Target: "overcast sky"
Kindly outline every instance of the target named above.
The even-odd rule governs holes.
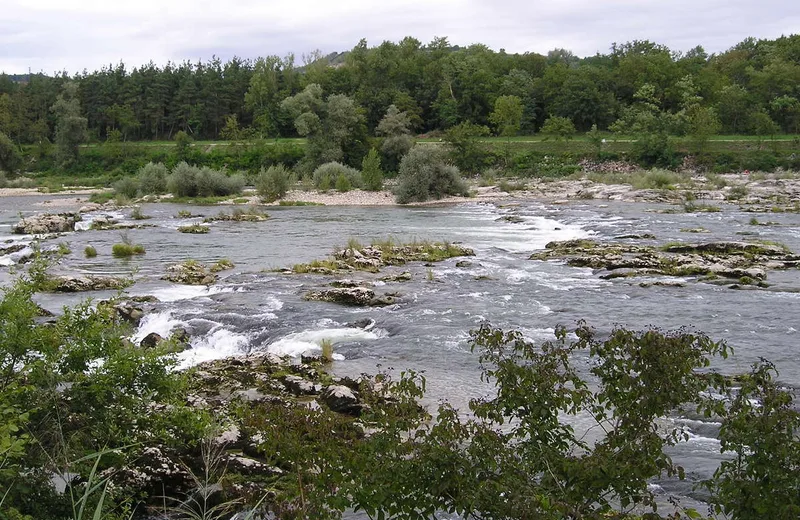
[[[709,52],[721,52],[749,36],[766,39],[800,32],[800,0],[493,0],[217,0],[1,0],[0,5],[0,70],[10,73],[66,71],[71,74],[86,69],[90,71],[122,61],[130,68],[152,61],[160,65],[169,61],[206,60],[215,55],[225,60],[235,55],[246,58],[293,52],[298,56],[318,48],[326,53],[351,49],[362,37],[372,46],[384,40],[398,41],[408,34],[426,43],[436,36],[447,36],[452,44],[483,43],[496,50],[545,53],[552,48],[566,48],[581,56],[607,52],[611,43],[645,38],[684,51],[701,44]]]

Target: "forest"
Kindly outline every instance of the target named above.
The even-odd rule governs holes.
[[[373,133],[390,104],[409,115],[412,132],[419,134],[435,133],[466,122],[499,130],[490,118],[498,99],[513,96],[523,107],[518,133],[530,136],[541,129],[548,117],[568,118],[578,132],[608,129],[639,101],[636,95],[644,85],[650,86],[649,101],[665,113],[676,114],[693,106],[710,112],[702,115],[714,118],[713,134],[796,134],[800,129],[800,34],[771,40],[748,38],[722,53],[710,55],[700,46],[683,53],[646,40],[611,45],[609,53],[582,58],[560,48],[543,55],[535,53],[511,54],[478,44],[460,48],[439,37],[426,45],[411,37],[370,47],[364,39],[348,52],[325,56],[317,50],[298,59],[293,55],[211,61],[140,65],[113,64],[94,72],[18,75],[0,74],[0,131],[20,145],[56,140],[57,111],[52,109],[67,82],[74,81],[78,86],[76,94],[91,142],[171,139],[181,130],[197,140],[289,137],[298,136],[292,117],[280,109],[281,102],[312,84],[320,85],[325,95],[347,95],[362,109],[367,132]]]

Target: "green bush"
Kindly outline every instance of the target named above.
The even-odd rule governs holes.
[[[145,248],[140,244],[135,244],[123,242],[112,245],[112,256],[119,258],[126,258],[130,257],[134,255],[138,255],[145,254]]]
[[[255,183],[257,193],[267,202],[273,202],[284,197],[288,191],[289,181],[289,173],[282,163],[268,167],[266,170],[262,167]]]
[[[337,177],[335,187],[338,192],[344,193],[350,191],[352,188],[351,184],[347,177],[344,173],[340,173]]]
[[[423,202],[432,199],[438,199],[450,195],[468,195],[467,187],[461,178],[457,167],[447,162],[447,152],[439,147],[427,146],[416,146],[402,159],[399,172],[399,185],[396,191],[396,201],[401,204],[412,202]]]
[[[92,246],[86,246],[84,250],[84,253],[87,258],[93,258],[97,256],[97,249]]]
[[[164,164],[150,162],[138,170],[137,176],[139,183],[139,193],[143,195],[154,194],[163,194],[166,190],[166,181],[168,174],[168,169]]]
[[[380,157],[376,149],[372,148],[362,161],[362,176],[365,189],[371,191],[380,191],[383,187],[383,173],[381,170],[381,164]]]
[[[180,162],[172,171],[167,180],[166,186],[168,191],[177,197],[193,197],[197,195],[197,185],[196,178],[200,170],[197,167],[191,166],[185,162]]]
[[[778,159],[774,153],[763,151],[759,151],[745,156],[742,161],[742,168],[746,170],[769,172],[774,171],[778,166]]]
[[[13,174],[22,164],[22,157],[16,144],[4,133],[0,131],[0,172],[5,171]]]
[[[124,197],[130,199],[136,198],[139,191],[139,185],[136,179],[131,177],[125,177],[114,183],[113,188],[116,194]]]
[[[362,185],[362,180],[361,173],[355,169],[337,162],[330,162],[322,165],[315,169],[313,173],[313,183],[316,188],[324,191],[335,185],[340,175],[344,175],[352,188],[360,188]]]
[[[675,168],[680,162],[680,157],[675,151],[668,134],[658,133],[640,135],[632,145],[632,157],[639,165],[650,168],[654,167]]]
[[[240,174],[236,174],[229,176],[223,171],[214,170],[208,167],[202,167],[195,176],[196,190],[197,195],[201,197],[222,196],[237,194],[241,192],[245,184],[244,176]]]

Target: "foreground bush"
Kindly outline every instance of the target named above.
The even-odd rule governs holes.
[[[349,188],[360,188],[362,185],[362,180],[361,173],[355,169],[337,162],[330,162],[322,165],[315,169],[313,173],[313,181],[315,188],[325,191],[335,187],[339,188],[337,185],[344,187],[349,183]],[[344,180],[340,181],[341,176]],[[348,190],[339,190],[343,192]]]
[[[439,199],[446,196],[453,195],[468,196],[468,191],[466,185],[459,175],[458,168],[447,162],[447,152],[439,147],[429,146],[416,146],[401,159],[399,184],[395,194],[398,203],[405,204],[412,202],[422,202],[432,199]]]
[[[273,202],[284,197],[288,191],[289,183],[289,171],[281,164],[268,167],[266,170],[262,168],[256,180],[255,185],[258,195],[263,198],[265,202]]]
[[[673,513],[672,518],[702,518],[694,510],[658,511],[651,482],[661,477],[688,478],[665,451],[689,435],[685,428],[663,419],[681,409],[719,418],[721,448],[732,453],[705,484],[714,510],[734,520],[797,517],[800,510],[800,416],[791,393],[774,382],[774,367],[763,361],[734,381],[708,370],[715,357],[728,355],[728,347],[697,332],[616,329],[601,339],[584,324],[571,331],[558,327],[555,340],[534,344],[519,334],[484,325],[470,333],[472,349],[478,352],[484,378],[497,390],[470,403],[470,414],[443,403],[432,421],[416,404],[423,395],[424,380],[410,371],[394,382],[387,374],[358,384],[365,405],[354,418],[280,399],[254,402],[236,400],[234,406],[221,411],[186,404],[197,399],[201,371],[179,372],[169,344],[141,349],[125,339],[131,332],[110,305],[68,307],[54,323],[42,324],[33,295],[44,269],[35,262],[30,277],[5,288],[0,296],[0,425],[2,518],[87,518],[76,514],[82,503],[99,518],[153,518],[144,504],[196,504],[199,514],[172,517],[220,518],[218,504],[246,509],[245,502],[222,504],[241,482],[259,483],[244,494],[250,505],[260,501],[260,517],[337,519],[347,510],[364,511],[370,518],[434,518],[436,511],[449,511],[465,518],[635,518],[659,518],[658,514]],[[137,462],[155,454],[181,454],[197,478],[194,489],[211,503],[192,502],[192,489],[176,496],[175,483],[160,480],[134,490],[117,484]],[[212,414],[236,421],[243,432],[260,432],[247,452],[212,448]],[[60,496],[53,491],[51,476],[68,472],[77,477]],[[225,456],[247,462],[246,472],[225,477]],[[265,382],[283,388],[279,373],[264,372]],[[179,475],[182,468],[163,465],[168,475]],[[605,434],[586,440],[586,428]],[[586,352],[593,359],[588,371],[583,360]]]

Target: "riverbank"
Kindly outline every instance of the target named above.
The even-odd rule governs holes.
[[[471,179],[470,197],[447,197],[414,205],[431,205],[456,204],[470,201],[539,200],[557,203],[570,200],[603,200],[628,202],[677,203],[700,201],[726,202],[751,205],[764,205],[784,209],[796,206],[800,200],[800,175],[794,173],[772,174],[754,174],[742,173],[718,175],[682,174],[660,171],[641,171],[608,174],[590,173],[557,180],[537,178],[487,180]],[[374,191],[353,190],[346,192],[295,189],[289,191],[283,199],[266,205],[293,204],[310,204],[332,206],[392,206],[397,204],[391,190]],[[49,194],[30,188],[2,188],[0,198],[34,196],[47,198],[34,204],[38,207],[61,207],[87,202],[92,194],[107,191],[93,188],[76,188]],[[251,188],[241,195],[218,202],[223,205],[242,204],[260,204],[260,199]],[[168,202],[172,196],[161,196],[161,201]]]

